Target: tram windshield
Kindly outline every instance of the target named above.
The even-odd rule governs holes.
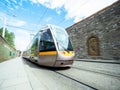
[[[57,41],[58,48],[61,52],[61,50],[72,51],[73,49],[68,35],[66,31],[65,30],[65,29],[57,27],[54,27],[54,34]]]
[[[52,35],[50,31],[50,29],[49,29],[42,31],[40,37],[41,37],[40,40],[40,51],[55,51],[56,50],[54,42]]]

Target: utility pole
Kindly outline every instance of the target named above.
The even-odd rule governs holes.
[[[3,26],[3,30],[2,35],[3,39],[5,37],[5,33],[6,23],[6,17],[4,17]]]
[[[3,18],[3,28],[2,37],[4,38],[5,37],[5,33],[6,23],[6,15],[4,15]],[[12,17],[17,17],[14,15],[12,15]]]

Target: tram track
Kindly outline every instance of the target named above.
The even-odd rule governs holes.
[[[92,90],[99,90],[97,89],[104,90],[102,89],[107,90],[109,90],[111,88],[113,90],[117,90],[119,88],[120,78],[118,77],[113,76],[108,74],[101,73],[94,71],[87,70],[87,68],[84,69],[84,66],[83,68],[79,66],[72,65],[71,68],[56,68],[41,66],[36,64],[32,62],[27,62],[26,60],[26,64],[28,63],[30,67],[33,67],[31,68],[30,68],[35,74],[39,80],[40,82],[41,80],[41,78],[39,78],[41,74],[43,74],[43,77],[45,72],[46,73],[50,73],[44,78],[47,80],[53,79],[51,80],[53,85],[55,84],[58,85],[54,82],[59,81],[59,85],[61,85],[61,87],[59,86],[60,88],[63,87],[64,83],[66,84],[67,82],[68,87],[69,87],[73,88],[70,90],[74,90],[73,87],[74,87],[78,88],[77,90],[79,90],[79,88],[77,87],[84,88],[81,90],[87,90],[85,89]],[[44,72],[44,73],[41,73],[41,71]],[[47,76],[48,79],[46,79]],[[49,85],[48,88],[50,87]],[[112,85],[111,83],[112,81]],[[55,79],[57,80],[54,80]],[[43,81],[44,83],[44,80]],[[71,86],[72,85],[74,86]]]
[[[118,76],[111,73],[110,73],[103,71],[102,72],[97,70],[89,69],[78,67],[72,66],[72,68],[80,70],[82,70],[90,72],[102,74],[108,76],[119,78],[120,78],[119,74]]]
[[[93,90],[98,90],[98,89],[87,84],[78,80],[66,75],[59,72],[55,70],[51,70],[54,72],[60,75],[72,80],[73,81],[74,81],[85,86],[86,87],[88,87]]]
[[[59,71],[63,70],[63,71],[67,69],[69,70],[71,68],[58,68],[46,67],[37,65],[36,63],[25,61],[25,63],[28,63],[31,67],[31,65],[36,68],[36,67],[39,68],[46,69],[51,71],[55,73],[56,73],[56,76],[58,73],[58,77],[60,75],[62,77],[70,80],[79,84],[81,84],[79,85],[87,88],[89,88],[89,90],[98,90],[98,89],[91,86],[86,83],[83,82],[73,78],[67,75],[60,73]]]
[[[95,71],[96,72],[92,71],[86,70],[78,68],[78,67],[71,66],[71,68],[67,70],[54,70],[54,72],[65,77],[70,79],[76,82],[92,89],[95,90],[101,89],[102,90],[102,89],[109,90],[109,88],[114,89],[112,90],[116,90],[120,87],[118,86],[120,82],[120,78],[118,77],[103,73],[99,73]],[[110,83],[112,82],[113,84]]]
[[[97,60],[99,61],[91,60],[87,61],[89,60],[82,61],[84,60],[75,60],[73,66],[72,64],[72,68],[79,69],[79,70],[83,70],[87,71],[101,74],[114,77],[119,78],[120,78],[120,74],[119,67],[120,69],[119,62],[117,62],[113,61],[115,62],[111,61],[103,61]]]

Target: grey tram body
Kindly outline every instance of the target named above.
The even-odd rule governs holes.
[[[27,48],[27,50],[23,52],[23,58],[26,58],[40,65],[54,67],[65,67],[71,65],[73,62],[75,54],[74,53],[69,37],[65,29],[62,28],[54,25],[47,25],[43,27],[40,30],[35,36]]]

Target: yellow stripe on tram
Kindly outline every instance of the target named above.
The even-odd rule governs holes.
[[[34,56],[34,53],[31,53],[30,56]]]
[[[56,55],[57,53],[57,51],[48,51],[44,52],[39,52],[39,55]]]

